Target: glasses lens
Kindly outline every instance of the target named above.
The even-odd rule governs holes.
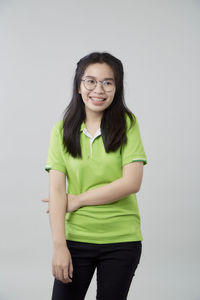
[[[84,80],[84,84],[86,88],[86,89],[91,90],[93,90],[96,86],[96,80],[91,78],[87,78]],[[112,80],[105,80],[103,83],[103,87],[106,92],[112,91],[114,87],[114,81]]]
[[[89,90],[93,90],[95,88],[96,82],[94,79],[88,79],[90,78],[84,80],[85,87]]]
[[[114,81],[112,80],[107,80],[103,82],[103,84],[104,90],[108,92],[113,90],[114,86]]]

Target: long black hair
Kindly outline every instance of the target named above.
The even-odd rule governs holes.
[[[63,122],[63,143],[69,153],[74,157],[82,157],[80,142],[80,127],[82,123],[86,119],[85,106],[81,94],[78,93],[80,86],[82,77],[86,69],[90,64],[97,63],[105,63],[110,66],[114,74],[116,89],[113,101],[104,111],[100,126],[103,141],[106,152],[115,151],[123,144],[127,143],[126,132],[126,126],[125,113],[127,113],[131,121],[131,126],[135,121],[135,116],[128,108],[125,103],[124,96],[124,87],[123,82],[124,74],[122,62],[111,54],[106,52],[93,52],[79,60],[75,73],[73,84],[73,94],[70,103],[64,111]]]

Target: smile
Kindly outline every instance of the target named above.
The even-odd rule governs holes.
[[[99,102],[104,101],[105,101],[105,98],[100,98],[102,99],[97,98],[93,97],[95,98],[89,97],[91,100]]]

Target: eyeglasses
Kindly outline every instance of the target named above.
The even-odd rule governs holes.
[[[84,85],[86,89],[91,91],[94,90],[97,84],[97,82],[94,78],[86,78],[84,79],[80,80],[84,82]],[[112,79],[108,79],[110,80],[99,81],[98,82],[100,82],[104,90],[104,91],[109,92],[110,92],[114,89],[115,85],[114,80]]]

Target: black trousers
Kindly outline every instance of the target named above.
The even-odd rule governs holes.
[[[126,300],[130,286],[141,256],[142,248],[142,241],[136,241],[105,244],[99,244],[80,242],[67,240],[66,242],[72,257],[73,271],[73,278],[71,283],[65,283],[55,278],[52,293],[52,300],[82,300],[84,299],[96,268],[97,268],[97,287],[96,300]]]

